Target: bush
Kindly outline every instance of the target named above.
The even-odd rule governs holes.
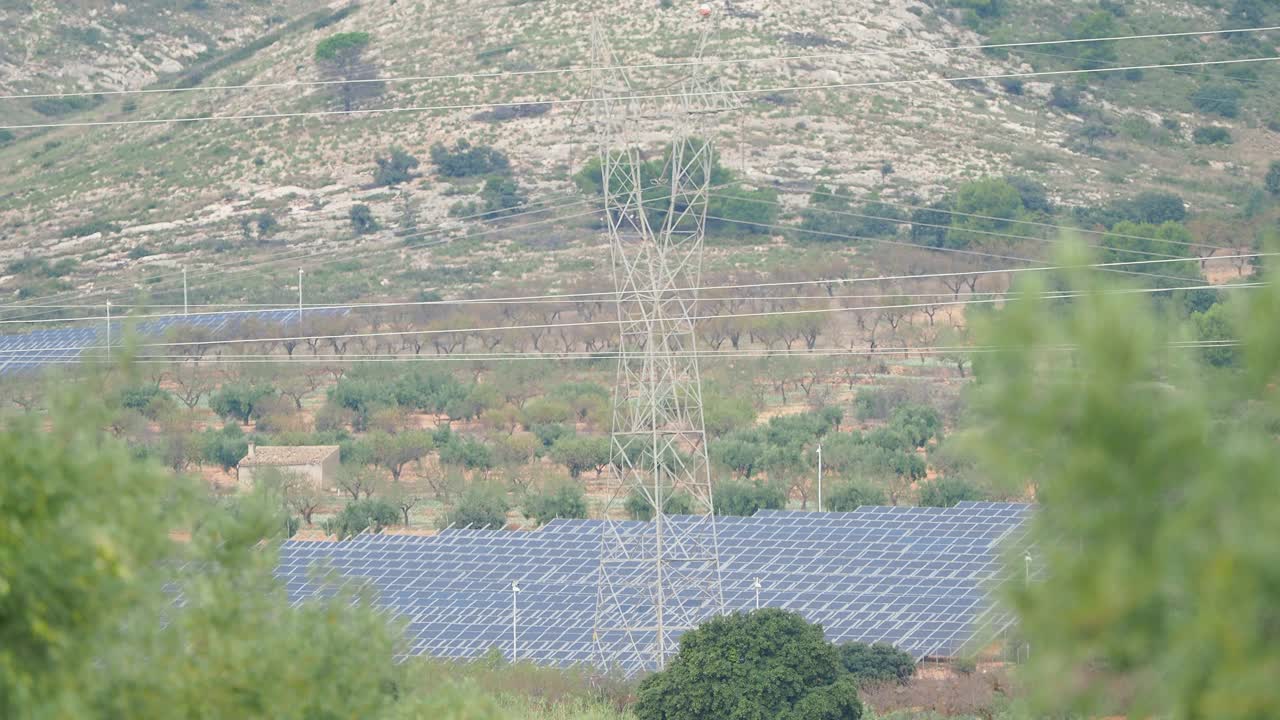
[[[1214,114],[1228,118],[1236,118],[1239,113],[1239,102],[1243,95],[1243,91],[1239,88],[1231,85],[1221,84],[1212,84],[1199,87],[1193,91],[1189,98],[1193,106],[1198,110],[1207,114]]]
[[[227,385],[211,395],[208,402],[210,409],[219,416],[225,419],[235,419],[242,423],[248,423],[253,416],[257,405],[265,399],[276,395],[276,389],[270,386]]]
[[[231,423],[220,430],[205,430],[201,452],[201,458],[205,462],[217,465],[226,471],[232,470],[247,454],[248,442],[238,424]]]
[[[492,454],[488,446],[479,440],[454,436],[440,446],[438,451],[440,463],[472,470],[487,470],[493,466]]]
[[[539,525],[544,525],[556,518],[567,518],[583,519],[588,516],[588,506],[584,490],[581,486],[573,483],[561,483],[528,499],[525,504],[526,514],[534,518]]]
[[[505,495],[496,489],[473,484],[462,497],[448,518],[450,524],[456,527],[483,529],[502,529],[506,523],[506,514],[509,509],[509,504]]]
[[[943,477],[928,483],[922,483],[919,496],[919,505],[923,507],[936,507],[943,508],[952,507],[963,501],[980,501],[988,499],[986,493],[968,481],[958,478]]]
[[[0,148],[9,144],[15,141],[16,137],[12,131],[6,130],[0,130]]]
[[[550,449],[550,456],[555,462],[565,465],[571,477],[577,479],[586,469],[600,471],[610,463],[612,447],[609,437],[591,437],[567,436],[556,440]]]
[[[338,59],[342,55],[366,48],[371,43],[371,35],[366,32],[347,32],[333,35],[317,44],[315,55],[317,61],[330,61]]]
[[[366,532],[381,533],[386,527],[396,524],[401,518],[398,508],[386,501],[377,499],[367,499],[348,503],[338,515],[324,524],[325,532],[343,538]]]
[[[357,204],[352,206],[349,212],[349,218],[353,229],[357,235],[362,235],[374,232],[378,230],[379,226],[369,206],[364,204]]]
[[[839,682],[844,674],[837,649],[823,637],[822,627],[806,622],[800,615],[776,609],[763,609],[750,614],[738,613],[710,620],[681,636],[679,652],[664,670],[647,677],[639,684],[635,715],[641,720],[759,720],[765,718],[859,720],[862,709],[852,682]]]
[[[447,177],[465,177],[495,173],[504,175],[510,171],[510,162],[505,154],[489,146],[472,146],[466,139],[458,139],[452,149],[439,142],[430,149],[431,160],[436,166],[440,175]]]
[[[1270,164],[1269,168],[1264,180],[1264,185],[1269,193],[1276,196],[1280,196],[1280,161],[1273,160]]]
[[[1049,107],[1063,110],[1064,112],[1075,113],[1081,108],[1081,94],[1078,89],[1059,85],[1055,85],[1052,89],[1050,99],[1048,102]]]
[[[417,176],[412,171],[420,167],[420,161],[399,147],[391,147],[389,156],[385,158],[374,158],[377,166],[374,172],[374,185],[381,187],[390,186],[406,182]]]
[[[869,485],[856,482],[846,482],[838,485],[824,495],[824,509],[833,512],[851,512],[863,506],[874,506],[887,504],[887,498],[882,490]]]
[[[754,515],[759,509],[781,509],[785,507],[787,497],[785,491],[774,485],[733,481],[720,482],[715,488],[714,507],[716,515],[741,516],[745,517]]]
[[[1221,144],[1225,145],[1233,142],[1232,136],[1227,128],[1219,126],[1204,126],[1196,129],[1193,133],[1193,140],[1196,144],[1205,145]]]
[[[844,669],[860,682],[889,682],[906,683],[916,671],[916,662],[911,655],[887,643],[864,644],[855,642],[840,646],[840,658]]]
[[[53,117],[61,116],[94,108],[103,102],[103,96],[99,94],[93,95],[79,95],[64,97],[43,98],[32,101],[32,109],[42,115]]]
[[[779,210],[777,190],[768,187],[749,190],[735,184],[712,196],[708,203],[708,215],[707,226],[708,232],[721,234],[730,233],[767,234],[773,230],[770,226],[776,224]]]
[[[628,516],[634,520],[648,521],[653,519],[653,505],[639,489],[633,489],[628,496],[624,504]],[[664,494],[663,502],[664,514],[669,515],[686,515],[693,513],[693,499],[685,493],[672,492],[668,489]]]

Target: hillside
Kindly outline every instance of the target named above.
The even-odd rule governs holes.
[[[90,97],[78,107],[35,110],[38,100],[0,100],[0,125],[327,112],[340,107],[332,87],[284,87],[283,82],[320,80],[316,44],[338,32],[369,32],[368,61],[381,77],[452,76],[387,84],[380,96],[362,101],[362,110],[467,105],[466,109],[18,130],[0,151],[0,262],[34,256],[68,263],[56,282],[9,276],[1,287],[24,298],[103,289],[122,275],[154,297],[172,298],[174,268],[185,264],[206,277],[196,295],[203,301],[288,301],[282,282],[317,252],[348,261],[358,245],[375,273],[326,285],[326,300],[416,294],[425,287],[448,293],[497,276],[565,284],[596,267],[596,234],[580,207],[533,229],[495,229],[463,247],[434,245],[440,225],[456,235],[468,223],[448,218],[450,207],[479,193],[480,181],[437,178],[426,164],[431,145],[464,139],[505,151],[529,204],[563,205],[577,198],[570,178],[594,152],[588,114],[580,104],[555,104],[545,113],[503,120],[477,110],[487,103],[585,98],[590,91],[587,73],[543,73],[490,78],[462,74],[581,68],[590,64],[590,17],[601,12],[622,62],[658,64],[690,56],[701,27],[678,1],[668,10],[649,0],[629,0],[593,10],[565,0],[540,0],[480,8],[475,3],[369,0],[359,4],[151,2],[0,3],[0,26],[6,30],[0,44],[0,86],[7,94],[176,87],[184,92]],[[1101,9],[1064,3],[991,3],[896,0],[864,7],[826,0],[737,0],[718,5],[720,27],[708,55],[733,59],[807,55],[799,60],[724,65],[725,76],[745,93],[745,109],[724,117],[716,133],[723,161],[749,186],[775,188],[788,208],[799,208],[816,183],[848,188],[855,199],[926,205],[965,181],[989,175],[1019,175],[1045,184],[1051,199],[1067,205],[1093,205],[1152,189],[1176,192],[1205,220],[1247,217],[1257,227],[1263,175],[1278,146],[1274,74],[1267,63],[944,83],[927,79],[1259,57],[1276,53],[1269,34],[1107,42],[1090,54],[1065,44],[984,52],[941,48],[999,42],[1156,33],[1261,25],[1280,16],[1273,4],[1256,3],[1257,16],[1200,3],[1102,3]],[[391,188],[371,186],[374,158],[400,146],[424,162],[420,179]],[[355,236],[348,215],[355,204],[368,205],[381,230]],[[638,86],[659,89],[680,78],[679,67],[639,72]],[[211,278],[235,265],[271,259],[279,264],[232,280]],[[919,83],[768,93],[768,89],[909,80]],[[1198,144],[1192,137],[1204,125],[1226,128],[1231,143]],[[1218,91],[1234,97],[1230,114],[1195,99]],[[367,249],[391,247],[391,257],[375,261]],[[269,85],[244,91],[208,88],[244,84]],[[723,265],[736,268],[751,259],[739,253]],[[268,214],[270,233],[251,227]],[[646,135],[656,151],[661,127]]]

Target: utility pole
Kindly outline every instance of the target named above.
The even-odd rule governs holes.
[[[512,664],[518,661],[517,646],[517,623],[518,617],[517,598],[518,594],[521,590],[518,579],[511,582],[512,598]]]
[[[822,477],[823,475],[822,452],[821,445],[819,444],[816,449],[817,457],[817,499],[818,513],[823,511]]]
[[[761,580],[758,576],[754,578],[753,584],[753,588],[755,592],[755,608],[758,612],[760,608],[760,592],[762,588],[762,584]]]
[[[188,297],[187,269],[184,265],[182,269],[183,285],[183,306],[184,310],[183,312],[184,316],[189,314]]]
[[[298,320],[300,325],[302,321],[303,307],[303,280],[304,270],[299,267],[298,276]]]
[[[108,364],[110,363],[111,335],[111,303],[108,299],[106,302],[106,357]]]

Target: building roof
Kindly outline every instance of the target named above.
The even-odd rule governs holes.
[[[251,446],[250,453],[238,463],[238,467],[265,466],[293,466],[316,465],[321,464],[341,449],[335,444],[325,446]]]

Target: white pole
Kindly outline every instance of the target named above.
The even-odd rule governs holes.
[[[188,297],[187,270],[184,266],[182,270],[183,282],[184,316],[189,314]]]
[[[303,306],[303,292],[302,287],[304,270],[300,267],[298,273],[299,279],[298,286],[298,306],[299,316],[298,318],[300,324],[302,320]]]
[[[760,608],[760,592],[762,585],[760,578],[758,576],[754,580],[753,587],[755,591],[755,608],[758,612]]]
[[[108,299],[106,303],[106,357],[109,364],[110,361],[111,333],[111,303]]]
[[[517,646],[517,623],[518,617],[517,596],[520,591],[518,581],[513,580],[511,584],[512,594],[512,662],[514,663],[518,661]]]
[[[817,460],[818,464],[817,469],[817,497],[818,511],[822,512],[823,508],[822,499],[822,456],[821,445],[817,445]]]

